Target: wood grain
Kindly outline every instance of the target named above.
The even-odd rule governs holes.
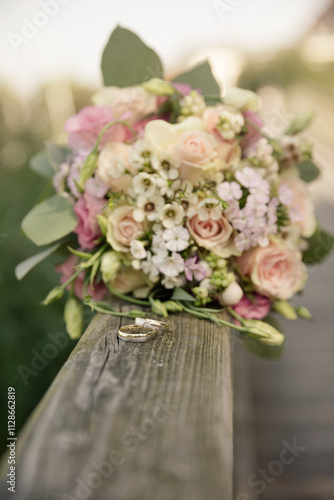
[[[96,316],[33,415],[18,439],[19,462],[17,467],[18,489],[15,498],[39,500],[93,499],[98,500],[205,500],[232,500],[232,407],[229,332],[210,323],[187,315],[179,314],[169,318],[174,327],[172,332],[159,335],[155,340],[142,344],[125,343],[117,339],[117,328],[132,321],[103,315]],[[11,498],[3,483],[0,491],[2,499]]]

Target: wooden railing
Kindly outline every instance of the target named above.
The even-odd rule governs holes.
[[[158,336],[152,341],[142,344],[126,343],[117,339],[117,331],[120,325],[132,321],[103,315],[96,316],[18,438],[17,489],[15,496],[17,500],[205,500],[232,500],[232,401],[229,329],[220,329],[209,322],[182,314],[169,317],[173,331]],[[1,499],[14,497],[2,482]]]

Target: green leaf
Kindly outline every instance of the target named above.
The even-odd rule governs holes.
[[[180,301],[188,301],[195,302],[195,298],[187,292],[181,288],[177,288],[179,287],[175,288],[172,295],[171,300]]]
[[[73,211],[73,206],[70,201],[62,197],[55,195],[35,206],[25,217],[22,222],[22,229],[26,236],[38,246],[44,245],[55,242],[73,231],[77,223],[77,219]]]
[[[45,299],[40,303],[45,306],[50,304],[62,298],[63,294],[64,294],[64,290],[63,286],[57,285],[59,286],[54,287],[47,295]]]
[[[73,254],[85,260],[89,260],[93,255],[93,254],[76,250],[69,246],[67,246],[67,249]]]
[[[139,37],[132,32],[118,26],[113,32],[103,52],[101,65],[104,82],[106,86],[113,86],[124,87],[143,84],[144,81],[147,81],[154,77],[163,78],[163,71],[162,64],[158,55],[152,49],[145,45]]]
[[[60,165],[65,162],[72,153],[72,151],[68,146],[62,145],[54,144],[50,142],[46,142],[46,154],[49,161],[55,172],[58,170]]]
[[[303,263],[310,265],[318,263],[324,260],[329,254],[332,250],[334,246],[334,238],[332,235],[318,227],[314,235],[306,240],[308,244],[308,248],[304,251],[303,256]]]
[[[48,158],[46,150],[42,150],[35,155],[31,158],[29,163],[31,170],[32,170],[36,173],[41,176],[49,179],[53,176],[55,172]]]
[[[66,325],[66,329],[69,336],[72,340],[78,339],[82,335],[84,323],[83,310],[82,303],[77,299],[74,296],[70,295],[67,300],[64,311],[64,318]]]
[[[191,85],[192,88],[196,89],[200,89],[203,95],[209,94],[215,94],[220,95],[220,90],[219,86],[214,77],[209,63],[205,61],[192,69],[184,73],[177,76],[173,81],[176,82],[185,83]]]
[[[304,181],[308,183],[313,181],[314,180],[320,175],[320,171],[319,169],[311,160],[307,160],[297,165],[300,174],[300,178]]]
[[[308,110],[302,112],[295,116],[285,132],[285,134],[292,135],[302,132],[305,128],[307,128],[313,119],[315,115],[315,111],[313,110]]]
[[[61,244],[58,243],[50,247],[39,253],[25,260],[18,264],[15,268],[15,275],[18,281],[24,277],[36,266],[59,248]]]

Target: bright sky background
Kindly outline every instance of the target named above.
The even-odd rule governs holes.
[[[0,77],[25,94],[52,77],[74,78],[79,81],[96,85],[101,83],[99,63],[102,51],[113,28],[118,24],[134,31],[142,37],[144,41],[157,51],[168,71],[181,64],[195,51],[227,46],[240,48],[248,51],[271,50],[293,45],[307,31],[330,2],[326,0],[170,0],[164,2],[159,0],[59,0],[63,5],[57,4],[59,8],[54,17],[36,17],[42,3],[53,2],[58,0],[0,0]],[[8,38],[10,32],[20,35],[26,18],[31,21],[34,17],[47,24],[40,28],[26,44],[20,44],[16,54]],[[235,6],[225,13],[223,20],[217,11],[222,4]]]

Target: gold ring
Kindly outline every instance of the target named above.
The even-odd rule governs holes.
[[[137,317],[135,320],[135,325],[145,328],[150,329],[157,331],[167,331],[170,329],[170,325],[166,322],[164,322],[148,318],[141,318]]]
[[[118,331],[118,337],[122,340],[128,342],[146,342],[153,339],[156,335],[156,330],[151,329],[142,327],[137,325],[130,325],[121,327]]]

